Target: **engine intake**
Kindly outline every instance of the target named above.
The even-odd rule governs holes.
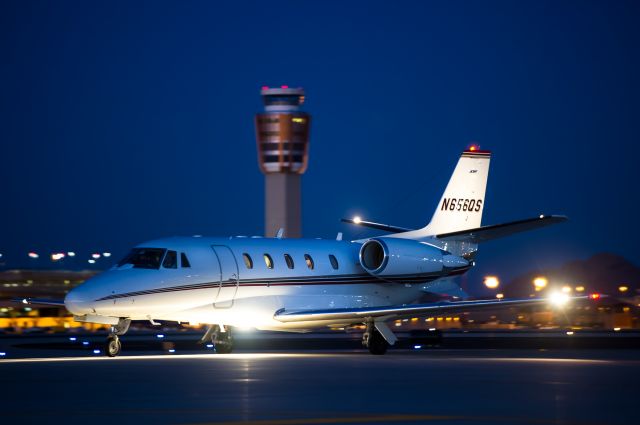
[[[447,253],[436,247],[415,240],[390,238],[374,238],[368,240],[361,246],[359,256],[360,264],[368,273],[379,276],[395,276],[439,273],[443,271],[443,255],[448,257]]]

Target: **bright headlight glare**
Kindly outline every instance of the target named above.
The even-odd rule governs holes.
[[[567,304],[569,300],[569,296],[565,293],[555,292],[549,296],[549,301],[554,305],[558,307],[561,307]]]

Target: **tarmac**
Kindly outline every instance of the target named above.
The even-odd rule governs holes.
[[[636,424],[638,417],[640,350],[634,347],[614,349],[598,348],[447,348],[446,344],[393,349],[383,356],[374,356],[358,348],[345,348],[328,336],[323,343],[295,349],[253,347],[247,342],[231,355],[214,354],[212,349],[187,345],[186,336],[155,334],[130,338],[130,349],[115,359],[94,353],[98,340],[92,336],[44,336],[0,338],[0,376],[2,422],[9,424],[63,423],[78,424],[368,424]]]

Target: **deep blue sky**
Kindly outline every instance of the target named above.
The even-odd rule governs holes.
[[[313,115],[309,169],[303,180],[304,235],[310,237],[363,236],[337,220],[358,213],[369,219],[415,228],[427,223],[460,153],[472,140],[494,152],[483,221],[485,225],[548,213],[567,213],[570,223],[483,245],[478,266],[468,277],[472,289],[486,272],[504,277],[609,250],[640,264],[637,242],[638,199],[636,146],[640,135],[640,1],[541,1],[343,2],[333,1],[179,2],[33,2],[0,2],[0,121],[1,163],[0,250],[7,265],[27,263],[26,251],[76,250],[85,257],[92,250],[109,250],[119,257],[132,245],[150,238],[174,235],[262,234],[263,219],[263,178],[257,166],[252,115],[262,108],[258,89],[264,85],[303,86],[307,92],[306,110]]]

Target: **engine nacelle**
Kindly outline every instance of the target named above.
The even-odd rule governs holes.
[[[444,261],[442,257],[452,257],[447,252],[431,245],[408,239],[384,238],[373,238],[366,241],[360,248],[359,258],[361,266],[369,273],[378,276],[416,275],[442,272],[444,267],[448,265],[449,261]],[[461,259],[467,264],[466,260]]]

